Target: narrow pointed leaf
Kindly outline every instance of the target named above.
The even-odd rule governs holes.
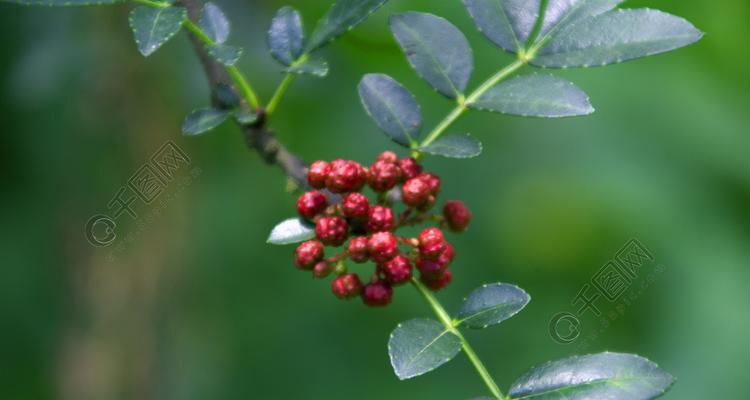
[[[616,9],[569,26],[558,33],[543,47],[536,58],[530,62],[534,65],[548,67],[578,67],[601,66],[669,51],[694,43],[702,37],[702,33],[684,19],[660,11],[648,9],[632,9],[626,10]]]
[[[454,334],[447,330],[437,321],[425,319],[413,319],[400,324],[391,334],[388,345],[389,354],[394,371],[399,379],[403,380],[408,379],[427,373],[449,361],[461,350],[461,340]]]
[[[473,291],[465,300],[456,318],[459,325],[466,326],[478,329],[498,324],[510,318],[522,310],[530,302],[530,296],[522,289],[514,285],[502,283],[494,283],[496,284],[485,285]]]
[[[314,238],[315,234],[314,226],[308,222],[300,218],[290,218],[278,224],[274,227],[267,240],[267,243],[281,245],[297,243]]]
[[[212,108],[206,108],[193,111],[186,118],[183,124],[182,131],[185,136],[195,136],[206,132],[216,127],[225,121],[231,113],[231,111]]]
[[[547,7],[544,14],[544,20],[539,34],[534,43],[546,41],[553,36],[559,31],[584,19],[595,16],[610,10],[625,0],[549,0]]]
[[[633,354],[628,354],[607,352],[597,354],[573,357],[547,363],[532,369],[519,378],[510,388],[511,399],[538,400],[577,400],[600,399],[645,400],[657,398],[667,391],[674,381],[672,376],[647,359]]]
[[[464,35],[454,25],[442,18],[428,13],[409,12],[392,16],[390,22],[391,29],[411,65],[422,78],[443,95],[454,98],[463,93],[465,89],[473,69],[473,58],[472,51]]]
[[[593,113],[594,109],[590,104],[588,95],[569,81],[550,75],[532,74],[513,78],[490,89],[473,102],[467,105],[471,108],[521,116],[550,118],[586,115]]]
[[[181,7],[154,8],[146,6],[138,6],[132,10],[129,16],[129,21],[138,48],[142,55],[148,56],[154,52],[176,34],[180,31],[182,24],[187,17],[187,13],[185,9]]]
[[[127,0],[1,0],[4,2],[35,6],[53,6],[66,7],[98,5],[106,5],[120,3]]]
[[[408,147],[418,136],[421,128],[422,118],[418,103],[410,92],[389,76],[382,74],[368,74],[363,77],[358,86],[359,95],[366,111],[378,126],[382,130],[395,142]]]
[[[496,45],[510,52],[515,53],[522,49],[529,38],[539,17],[540,0],[463,0],[468,11],[479,30],[491,41]]]
[[[230,33],[230,24],[226,16],[220,8],[215,3],[207,2],[203,8],[199,20],[199,24],[201,28],[206,34],[210,38],[217,43],[223,43],[227,40]]]
[[[273,57],[283,65],[290,66],[293,62],[299,58],[302,53],[304,36],[301,17],[298,11],[291,7],[286,6],[280,9],[273,18],[268,33],[268,46]]]
[[[207,46],[208,53],[217,61],[224,65],[229,66],[234,65],[238,61],[242,54],[243,50],[241,47],[232,46],[223,44],[216,44]]]
[[[323,58],[314,57],[301,64],[293,65],[286,69],[287,72],[298,74],[305,74],[312,75],[318,77],[324,77],[328,74],[329,70],[328,64]]]
[[[418,149],[425,153],[442,156],[450,158],[470,158],[478,156],[482,151],[482,145],[480,141],[468,134],[455,134],[444,136],[427,146]]]
[[[362,22],[370,15],[383,5],[388,0],[338,0],[318,23],[311,36],[306,48],[307,52],[313,51],[325,45]]]

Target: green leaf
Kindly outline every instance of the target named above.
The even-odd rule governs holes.
[[[240,103],[240,99],[234,89],[229,85],[225,83],[221,82],[214,89],[216,98],[220,103],[228,108],[233,108],[237,107]]]
[[[290,66],[293,62],[299,58],[302,53],[304,36],[301,17],[297,10],[289,6],[279,9],[273,18],[268,33],[268,45],[272,56],[283,65]]]
[[[5,2],[34,6],[54,6],[65,7],[101,5],[107,5],[125,2],[127,0],[1,0]]]
[[[315,237],[315,233],[314,226],[308,222],[300,218],[290,218],[278,224],[274,227],[267,240],[267,243],[281,245],[297,243],[311,239]]]
[[[232,111],[212,108],[206,108],[195,110],[188,115],[185,120],[182,127],[182,131],[185,136],[195,136],[206,132],[216,127],[225,121]]]
[[[545,42],[557,32],[584,19],[597,15],[610,10],[625,0],[549,0],[540,31],[535,43]]]
[[[199,21],[200,28],[206,33],[206,35],[218,44],[224,43],[228,38],[230,31],[230,23],[221,9],[213,3],[209,2],[204,5]]]
[[[394,371],[399,379],[403,380],[412,378],[427,373],[449,361],[461,350],[461,340],[454,334],[446,329],[437,321],[425,319],[413,319],[400,324],[391,334],[388,344],[389,354]]]
[[[138,6],[131,11],[129,18],[129,22],[134,35],[138,48],[142,55],[148,56],[154,52],[172,37],[181,30],[182,24],[187,17],[187,13],[185,9],[181,7],[177,7],[155,8],[147,6]]]
[[[474,101],[468,104],[469,108],[523,116],[551,118],[587,115],[595,112],[586,93],[567,80],[550,75],[533,74],[515,77],[491,88]]]
[[[234,114],[236,121],[242,125],[248,125],[253,123],[258,120],[258,115],[254,112],[242,110],[243,111],[238,111]]]
[[[483,286],[473,291],[465,300],[457,316],[457,325],[461,325],[478,329],[498,324],[512,317],[522,310],[530,302],[530,296],[522,289],[514,285],[502,283],[496,283]]]
[[[328,74],[329,70],[328,63],[323,59],[318,57],[314,57],[309,59],[303,63],[299,64],[294,64],[285,70],[285,71],[297,74],[307,74],[312,75],[318,77],[324,77]]]
[[[467,40],[457,28],[445,19],[428,13],[409,12],[392,16],[390,22],[390,27],[411,65],[419,75],[439,92],[446,96],[454,98],[462,94],[466,87],[473,68],[473,56]]]
[[[216,44],[207,46],[208,53],[217,61],[222,64],[226,66],[232,66],[238,61],[242,54],[243,50],[242,48],[223,44]]]
[[[569,26],[556,34],[541,50],[530,64],[546,67],[578,67],[601,66],[669,51],[694,43],[702,37],[702,33],[684,19],[659,11],[647,9],[622,10],[616,9]]]
[[[606,352],[592,355],[578,356],[547,363],[532,369],[519,378],[512,386],[509,393],[512,399],[537,400],[584,400],[593,399],[634,400],[645,400],[657,398],[667,391],[674,381],[673,377],[658,367],[655,363],[637,355]]]
[[[376,124],[382,130],[395,142],[408,148],[418,136],[421,128],[422,120],[421,112],[418,103],[410,92],[389,76],[384,74],[368,74],[363,77],[358,86],[359,96],[366,111]]]
[[[470,158],[478,156],[482,151],[482,146],[481,142],[468,134],[460,135],[461,134],[445,135],[429,145],[418,149],[422,152],[452,158]]]
[[[314,30],[306,47],[306,52],[311,52],[329,43],[339,36],[355,27],[384,4],[388,0],[338,0],[319,22]]]
[[[540,0],[464,0],[464,4],[479,30],[491,41],[498,46],[510,52],[514,53],[524,48],[525,44],[529,38],[539,17]]]

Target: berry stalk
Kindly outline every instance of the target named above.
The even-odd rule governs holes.
[[[411,283],[429,304],[438,318],[443,324],[447,330],[455,335],[460,339],[462,348],[484,382],[488,389],[496,399],[501,400],[505,398],[498,386],[484,365],[466,339],[458,329],[453,321],[437,299],[418,279],[412,278]]]

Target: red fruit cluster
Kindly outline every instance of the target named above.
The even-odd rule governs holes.
[[[368,169],[355,162],[347,160],[315,161],[308,170],[308,183],[314,190],[304,193],[297,201],[298,214],[315,223],[315,239],[301,243],[295,253],[295,264],[299,269],[312,271],[314,278],[324,278],[333,272],[337,275],[330,285],[334,295],[342,300],[360,296],[367,306],[385,306],[391,303],[394,287],[412,280],[414,266],[419,272],[419,279],[432,290],[438,291],[451,283],[452,275],[449,267],[454,257],[454,247],[445,240],[443,232],[439,227],[425,227],[417,237],[397,236],[396,231],[402,227],[434,222],[455,232],[463,232],[470,222],[471,213],[462,201],[449,201],[445,203],[441,214],[431,213],[441,188],[440,177],[424,171],[416,159],[409,157],[399,159],[395,153],[387,151],[380,154]],[[366,285],[357,273],[349,271],[346,260],[356,263],[371,261],[376,265]],[[345,245],[344,250],[333,256],[325,258],[325,246],[336,247]],[[372,202],[362,191],[366,185],[376,194]],[[398,198],[403,205],[392,204]]]

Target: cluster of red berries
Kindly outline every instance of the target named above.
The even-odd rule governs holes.
[[[304,218],[314,222],[316,238],[300,244],[295,253],[295,264],[299,269],[312,271],[314,278],[324,278],[333,272],[337,274],[331,285],[334,295],[344,300],[360,296],[368,306],[386,306],[391,302],[394,286],[404,284],[412,278],[413,265],[419,270],[421,281],[433,291],[441,290],[451,282],[452,274],[449,265],[454,259],[454,247],[445,240],[442,230],[433,226],[426,228],[414,238],[397,236],[393,233],[402,226],[412,226],[433,220],[455,232],[464,231],[471,220],[471,213],[462,201],[449,201],[445,203],[441,214],[430,214],[440,190],[440,177],[422,171],[422,166],[412,157],[399,159],[395,153],[386,150],[368,169],[350,160],[316,161],[309,167],[308,183],[314,190],[304,193],[297,201],[298,212]],[[367,284],[363,284],[358,274],[347,271],[346,259],[362,264],[370,259],[377,267]],[[343,245],[349,240],[344,250],[335,256],[325,258],[325,246],[338,247]],[[377,201],[373,203],[361,191],[367,184],[377,195]],[[399,200],[406,206],[397,216],[392,205]]]

